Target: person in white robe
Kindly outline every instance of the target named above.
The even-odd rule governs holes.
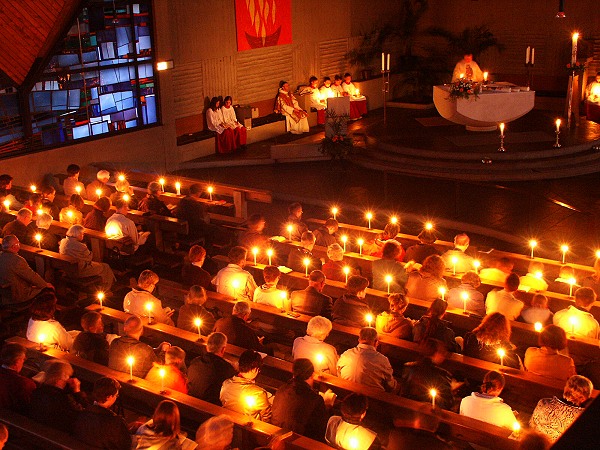
[[[309,131],[309,126],[307,118],[307,112],[300,107],[294,95],[290,91],[289,83],[285,81],[281,81],[279,85],[279,90],[276,98],[274,111],[277,113],[283,114],[286,119],[286,124],[287,130],[293,134],[301,134]]]
[[[345,94],[344,95],[350,97],[350,119],[360,119],[363,115],[367,113],[366,97],[360,93],[359,89],[352,83],[352,76],[347,72],[344,76],[344,80],[342,84],[342,88]]]
[[[473,60],[473,56],[470,52],[466,54],[464,54],[463,59],[457,63],[454,69],[452,77],[452,82],[458,81],[462,77],[477,82],[483,82],[483,73],[477,63]]]
[[[335,75],[334,80],[334,82],[331,88],[334,93],[334,97],[342,97],[347,95],[344,91],[343,87],[342,86],[343,78],[339,75]]]
[[[235,142],[236,149],[240,149],[241,147],[246,145],[247,139],[247,131],[245,126],[238,121],[235,111],[232,105],[232,96],[227,96],[224,98],[223,105],[221,108],[221,112],[223,117],[223,121],[226,127],[232,129],[234,134]]]
[[[208,129],[217,133],[215,139],[216,153],[231,153],[235,148],[235,138],[233,130],[226,126],[221,108],[219,99],[216,97],[212,97],[209,107],[206,112],[206,120]]]

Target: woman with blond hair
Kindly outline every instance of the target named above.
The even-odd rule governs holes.
[[[399,339],[412,339],[413,322],[404,316],[404,314],[409,304],[409,302],[403,294],[396,293],[390,295],[388,298],[390,308],[389,313],[382,313],[386,315],[387,321],[383,326],[381,331],[386,334]]]

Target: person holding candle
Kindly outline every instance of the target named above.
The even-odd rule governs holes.
[[[58,217],[60,222],[67,223],[72,225],[77,224],[83,224],[83,215],[82,210],[85,206],[85,203],[82,197],[78,194],[72,194],[69,199],[69,205],[61,209]]]
[[[161,185],[155,181],[151,181],[147,187],[147,193],[145,197],[141,199],[137,207],[142,212],[171,217],[171,211],[165,203],[160,199],[161,189]]]
[[[531,301],[530,306],[523,309],[520,316],[520,320],[524,321],[525,323],[534,324],[538,322],[544,324],[552,323],[553,315],[552,311],[548,307],[548,298],[544,295],[539,293],[535,293]]]
[[[31,225],[33,217],[33,213],[27,208],[22,208],[17,213],[14,219],[5,225],[2,230],[2,237],[6,237],[10,235],[16,236],[19,240],[19,242],[30,243],[32,234],[35,234],[34,225]]]
[[[101,197],[109,197],[115,190],[111,187],[107,185],[110,178],[110,173],[106,170],[101,170],[97,172],[97,179],[89,184],[87,186],[85,191],[87,199],[91,200],[95,200]],[[96,192],[99,190],[101,191],[100,195]]]
[[[522,364],[520,358],[515,351],[515,346],[510,342],[511,332],[511,324],[505,316],[497,312],[486,315],[480,325],[472,331],[465,334],[463,351],[464,355],[499,364],[498,349],[504,349],[503,365],[518,369],[522,369]]]
[[[575,269],[569,265],[562,265],[559,271],[559,277],[549,283],[548,291],[549,291],[566,295],[572,296],[574,291],[579,287],[576,277]]]
[[[306,335],[295,339],[293,344],[292,355],[294,359],[306,358],[311,360],[316,370],[334,375],[337,375],[337,362],[339,358],[335,347],[323,341],[328,337],[332,329],[332,324],[329,319],[321,316],[315,316],[308,322]]]
[[[520,286],[527,287],[532,290],[539,291],[544,291],[548,290],[548,283],[543,279],[544,271],[544,264],[539,261],[531,261],[529,265],[528,272],[525,276],[520,277]]]
[[[321,260],[313,255],[312,251],[315,244],[315,236],[311,231],[307,231],[302,234],[300,242],[301,247],[294,247],[289,253],[286,266],[297,272],[305,273],[307,271],[309,272],[313,270],[320,270],[322,266]],[[305,264],[305,259],[309,260],[308,268]]]
[[[188,259],[183,263],[181,276],[182,282],[185,286],[191,286],[195,285],[200,286],[207,290],[212,290],[215,288],[211,283],[212,277],[210,273],[203,267],[205,263],[207,254],[205,249],[199,245],[193,245],[188,252]]]
[[[247,131],[245,126],[238,121],[235,111],[232,105],[233,101],[231,96],[226,96],[223,101],[223,105],[221,107],[221,111],[224,125],[234,131],[235,150],[241,150],[246,148],[247,136]]]
[[[192,285],[185,297],[185,304],[179,310],[177,320],[177,327],[192,332],[199,332],[198,328],[195,323],[196,319],[200,319],[201,323],[200,332],[207,336],[213,329],[216,319],[214,315],[204,306],[207,300],[206,290],[202,287],[197,285]]]
[[[388,241],[393,240],[395,241],[397,236],[400,231],[400,227],[398,223],[388,223],[384,228],[383,232],[378,234],[375,239],[368,239],[363,246],[363,254],[381,258],[383,254],[383,247]],[[400,245],[400,253],[396,258],[398,262],[402,262],[405,254],[404,249]]]
[[[20,344],[7,342],[3,345],[0,357],[0,408],[14,411],[25,416],[28,412],[32,392],[36,389],[36,384],[29,378],[19,375],[27,358],[27,351],[25,347]]]
[[[485,376],[479,392],[474,392],[469,396],[462,399],[460,406],[460,414],[469,417],[501,427],[513,430],[513,425],[517,420],[513,411],[509,405],[505,404],[499,396],[504,388],[505,384],[505,378],[500,372],[494,371],[488,371]]]
[[[437,255],[430,255],[423,261],[423,265],[418,271],[409,273],[405,288],[408,298],[415,298],[427,301],[433,301],[439,297],[439,290],[441,286],[447,290],[446,280],[443,277],[445,269],[445,265],[441,257]]]
[[[255,380],[259,373],[262,365],[262,358],[260,354],[253,350],[245,350],[240,356],[238,364],[238,374],[229,379],[224,381],[220,393],[220,399],[223,407],[249,416],[255,419],[270,422],[271,418],[273,397],[270,393],[257,385]]]
[[[254,293],[253,301],[256,303],[272,306],[280,310],[284,308],[284,298],[281,296],[287,292],[276,288],[281,276],[281,273],[277,266],[267,265],[263,271],[263,276],[265,283],[257,288]]]
[[[344,256],[344,249],[337,243],[333,243],[327,247],[327,253],[328,261],[323,265],[322,270],[326,277],[331,280],[345,282],[346,278],[343,270],[346,265],[343,260]]]
[[[66,170],[67,176],[63,182],[63,189],[65,196],[69,197],[74,194],[78,194],[84,198],[87,198],[86,191],[84,184],[79,180],[80,171],[80,167],[76,164],[69,164]]]
[[[348,350],[341,355],[337,363],[337,372],[338,376],[344,379],[382,390],[388,392],[394,392],[397,387],[397,382],[393,375],[393,369],[387,357],[376,350],[379,342],[377,331],[373,328],[368,327],[360,329],[357,346]]]
[[[367,278],[360,276],[354,275],[349,277],[346,287],[346,292],[334,302],[332,313],[333,322],[337,324],[354,327],[361,327],[368,325],[366,316],[372,312],[365,300],[366,292],[369,282]]]
[[[368,398],[362,394],[350,393],[343,399],[341,409],[341,416],[332,416],[328,421],[325,435],[325,439],[327,443],[337,449],[354,450],[373,450],[381,448],[381,444],[376,432],[373,431],[363,426],[362,422],[366,415],[368,407]]]
[[[386,280],[386,276],[391,276],[391,281],[389,284],[389,292],[404,292],[408,276],[404,268],[403,264],[398,261],[403,251],[401,244],[395,240],[392,239],[385,242],[382,249],[382,255],[381,259],[372,262],[373,284],[373,288],[384,291],[388,290],[388,284]]]
[[[565,331],[561,328],[552,324],[546,326],[539,335],[539,342],[540,348],[534,347],[529,347],[525,353],[524,364],[527,371],[543,376],[564,381],[576,374],[574,360],[563,352],[567,347],[567,337]]]
[[[284,81],[280,81],[278,92],[275,99],[274,112],[283,115],[286,120],[286,127],[287,131],[293,134],[301,134],[309,131],[309,126],[307,118],[308,114],[299,105],[295,97],[290,90],[289,82]]]
[[[288,225],[292,225],[291,240],[296,241],[300,241],[302,236],[305,232],[309,231],[308,227],[303,221],[302,223],[303,208],[301,204],[296,201],[288,206],[288,217],[284,227],[284,235],[287,236],[288,235],[287,228]]]
[[[254,295],[257,285],[252,275],[247,271],[243,269],[247,261],[247,249],[244,247],[237,246],[230,249],[228,254],[229,264],[218,272],[211,282],[215,287],[217,292],[232,297],[237,300],[253,301]],[[237,281],[239,287],[235,289],[233,281]]]
[[[338,232],[339,226],[338,221],[332,218],[328,218],[323,225],[318,228],[313,232],[315,236],[316,240],[315,245],[324,247],[328,247],[333,244],[337,243],[337,239],[336,234]]]
[[[31,245],[38,245],[38,243],[35,237],[37,234],[41,235],[41,239],[39,246],[44,249],[55,252],[59,251],[59,243],[58,238],[55,234],[50,232],[49,229],[53,222],[53,218],[50,214],[43,212],[45,213],[38,214],[35,224],[35,228],[31,230],[30,239]]]
[[[417,343],[421,343],[431,338],[441,341],[449,351],[458,353],[462,350],[457,342],[454,331],[449,327],[449,323],[443,320],[448,306],[447,302],[440,299],[435,299],[431,304],[426,314],[421,317],[413,326],[413,341]]]
[[[152,320],[159,323],[164,323],[168,325],[174,325],[173,321],[171,317],[175,311],[170,308],[163,308],[161,300],[154,296],[153,293],[159,281],[159,276],[150,270],[143,270],[138,279],[137,286],[133,288],[129,293],[125,295],[123,302],[123,310],[128,313],[142,316],[147,315],[146,306],[148,303],[152,303]]]
[[[474,258],[466,253],[467,250],[470,244],[470,239],[468,235],[464,233],[454,236],[454,248],[447,251],[442,255],[442,259],[443,259],[447,270],[451,270],[454,273],[464,273],[473,269]]]
[[[83,224],[85,228],[87,228],[98,231],[104,230],[106,225],[107,219],[107,214],[111,207],[111,203],[109,197],[100,197],[94,204],[92,210],[88,212],[84,219]]]
[[[395,338],[402,339],[412,339],[413,321],[405,317],[404,314],[409,304],[408,299],[403,294],[397,293],[392,293],[388,298],[390,308],[389,312],[384,312],[379,315],[378,320],[381,316],[384,324],[381,330],[383,334],[389,335]]]
[[[465,79],[480,83],[484,81],[483,73],[477,63],[473,59],[473,53],[467,50],[463,55],[463,59],[456,64],[452,76],[452,82],[456,82],[460,79],[462,74]]]
[[[591,288],[585,287],[581,287],[575,291],[575,305],[571,305],[566,308],[556,312],[553,318],[553,324],[559,326],[568,333],[571,333],[577,336],[587,337],[593,339],[597,339],[599,334],[600,327],[598,322],[590,312],[596,300],[596,294]],[[570,320],[573,318],[577,319],[574,321]],[[577,323],[574,326],[573,322]]]
[[[483,294],[477,290],[481,284],[481,278],[472,270],[467,272],[462,276],[460,285],[449,290],[446,298],[448,302],[448,306],[452,308],[464,310],[482,317],[485,316],[485,304]],[[464,299],[465,294],[462,293],[466,293],[466,302]]]
[[[145,378],[156,386],[161,386],[162,390],[167,390],[169,389],[188,394],[186,371],[185,360],[186,354],[184,350],[176,346],[172,346],[167,349],[164,356],[165,360],[164,364],[155,363],[148,373]],[[161,375],[161,370],[164,371]]]
[[[181,432],[180,419],[180,413],[177,404],[169,400],[163,400],[157,406],[151,420],[139,427],[133,439],[133,448],[137,450],[155,450],[153,449],[175,450],[180,449],[193,450],[197,448],[197,444],[186,437],[185,433]]]
[[[56,309],[57,299],[54,290],[47,289],[36,296],[30,308],[31,316],[28,323],[26,335],[27,339],[33,342],[39,342],[39,336],[43,335],[45,336],[43,344],[49,346],[53,346],[66,351],[70,351],[73,344],[74,337],[71,333],[67,332],[61,323],[54,319]]]
[[[352,82],[352,77],[350,73],[344,73],[343,79],[342,88],[344,92],[344,96],[350,96],[350,120],[354,120],[361,119],[363,115],[367,115],[367,103],[365,95],[361,95],[358,89]]]
[[[514,294],[518,291],[520,280],[516,273],[512,273],[506,277],[504,284],[504,289],[490,291],[487,295],[485,304],[486,308],[486,314],[490,314],[494,312],[498,312],[506,316],[508,320],[516,320],[519,316],[524,307],[524,303],[516,298]]]
[[[317,125],[325,125],[325,117],[326,101],[324,97],[322,97],[321,93],[318,87],[318,78],[312,75],[309,79],[309,85],[303,89],[300,95],[308,94],[309,98],[308,103],[312,111],[317,111]]]

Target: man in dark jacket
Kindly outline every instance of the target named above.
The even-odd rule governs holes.
[[[209,223],[208,210],[206,204],[199,200],[202,193],[202,188],[200,184],[192,184],[189,189],[189,194],[181,200],[175,210],[175,216],[181,220],[187,221],[189,226],[189,235],[192,237],[204,237],[207,248],[211,246],[217,230],[215,226]]]
[[[95,362],[104,365],[108,365],[108,359],[109,345],[104,332],[104,327],[101,314],[97,312],[91,311],[83,315],[80,322],[83,331],[77,335],[73,344],[72,351],[78,356],[87,360]]]
[[[161,187],[159,183],[155,182],[150,182],[147,187],[148,192],[146,196],[139,202],[138,209],[141,211],[164,216],[171,216],[171,212],[165,203],[159,198]]]
[[[110,409],[118,398],[119,390],[121,386],[117,380],[107,377],[98,379],[94,384],[93,395],[95,402],[83,411],[79,413],[74,425],[73,434],[78,439],[94,448],[117,450],[129,450],[131,447],[131,437],[124,419],[116,414]]]
[[[369,323],[367,317],[371,312],[369,307],[365,301],[366,290],[369,283],[367,279],[361,276],[351,276],[348,280],[346,288],[346,293],[335,301],[332,314],[333,322],[346,326],[361,327],[374,325],[374,323]]]
[[[312,250],[315,244],[315,236],[312,232],[308,231],[302,234],[300,243],[302,247],[295,247],[289,253],[286,266],[295,271],[303,273],[307,270],[304,260],[308,260],[308,272],[315,270],[321,269],[322,264],[320,260],[312,254]]]
[[[322,226],[315,230],[313,234],[315,235],[316,240],[315,245],[324,247],[328,247],[333,244],[337,242],[336,235],[339,228],[339,225],[336,219],[328,218]]]
[[[319,270],[313,270],[309,276],[309,283],[307,289],[301,290],[293,291],[290,297],[291,300],[292,310],[304,314],[315,316],[319,315],[327,318],[331,320],[332,306],[333,302],[331,297],[321,293],[325,285],[326,278],[323,272]]]
[[[32,392],[36,389],[36,384],[30,379],[19,374],[26,359],[26,350],[24,346],[16,343],[7,343],[3,346],[0,358],[1,365],[0,370],[0,408],[11,410],[23,414],[27,414]]]
[[[229,343],[236,346],[266,353],[273,353],[261,344],[262,339],[258,337],[256,333],[247,323],[251,312],[251,308],[249,303],[245,301],[239,301],[235,303],[231,316],[219,319],[215,324],[214,331],[222,333],[226,336]]]
[[[308,359],[296,359],[293,364],[293,379],[282,386],[276,392],[273,403],[271,423],[275,425],[295,432],[315,440],[324,441],[328,417],[324,400],[313,387],[315,373],[313,363]]]
[[[217,405],[221,404],[219,399],[222,382],[236,375],[237,371],[228,361],[224,359],[225,350],[227,345],[227,336],[219,332],[214,332],[208,336],[206,347],[206,353],[195,358],[190,364],[188,370],[188,394]]]

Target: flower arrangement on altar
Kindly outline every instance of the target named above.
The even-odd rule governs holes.
[[[585,71],[586,67],[585,63],[581,62],[575,62],[573,63],[568,63],[566,66],[567,71],[570,72],[579,72],[581,73]]]
[[[327,127],[330,127],[330,131],[326,131],[326,136],[322,139],[318,148],[321,153],[329,156],[333,159],[344,160],[351,154],[354,148],[354,139],[346,134],[346,127],[345,125],[348,119],[348,116],[339,116],[327,111],[326,116],[328,120]]]
[[[458,98],[468,99],[472,96],[478,99],[478,95],[481,91],[481,85],[478,83],[466,78],[462,78],[450,84],[450,92],[449,99],[460,99]]]

